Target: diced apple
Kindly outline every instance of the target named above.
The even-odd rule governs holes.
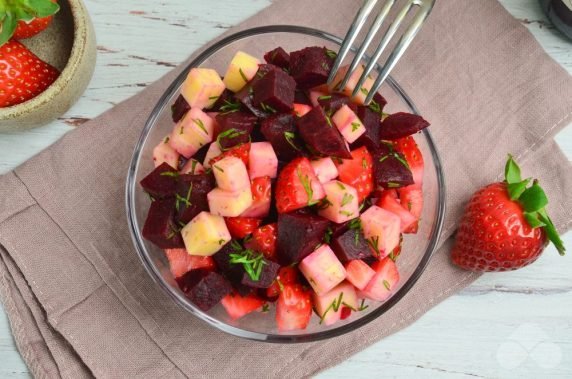
[[[306,114],[312,110],[312,107],[306,104],[293,103],[293,112],[295,116],[300,117],[304,116]]]
[[[183,119],[176,124],[170,136],[169,142],[172,148],[185,157],[190,158],[203,146],[211,142],[214,134],[214,121],[208,115],[198,108],[191,108],[191,110],[185,115]]]
[[[345,281],[323,295],[313,294],[313,301],[315,310],[324,325],[331,325],[340,320],[343,305],[357,311],[358,305],[359,307],[355,288],[349,283]]]
[[[344,88],[339,91],[347,96],[352,96],[353,91],[357,84],[359,79],[364,71],[364,66],[358,66],[351,76]],[[373,86],[375,80],[371,77],[368,77],[362,85],[360,89],[356,95],[352,100],[359,104],[363,105],[367,96],[369,92]],[[349,66],[344,66],[339,69],[337,74],[332,83],[332,87],[336,87],[342,81],[346,74],[348,70]]]
[[[230,156],[222,159],[213,164],[213,171],[218,187],[223,190],[233,192],[239,191],[245,188],[250,188],[250,181],[245,163],[241,159]]]
[[[396,215],[377,206],[373,205],[364,212],[360,216],[364,237],[368,240],[373,252],[379,259],[383,259],[388,255],[399,245],[400,237],[400,218]]]
[[[223,82],[227,89],[233,92],[239,92],[249,81],[253,79],[257,72],[259,67],[260,61],[254,57],[241,51],[238,51],[231,61],[223,80]]]
[[[347,275],[343,266],[329,246],[324,244],[302,260],[299,265],[299,269],[308,281],[314,290],[319,295],[323,295],[329,291],[344,280]]]
[[[375,262],[372,268],[376,273],[362,292],[362,293],[366,298],[377,301],[384,301],[388,299],[395,290],[400,278],[397,266],[388,256],[381,261]]]
[[[358,138],[366,132],[366,128],[355,113],[351,109],[348,105],[343,105],[332,117],[333,122],[347,142],[351,143],[355,142]]]
[[[225,89],[225,85],[216,71],[212,69],[202,68],[193,68],[190,71],[186,79],[181,88],[181,94],[190,106],[200,109],[209,108],[213,105]]]
[[[375,274],[375,272],[370,266],[360,259],[348,261],[345,266],[347,276],[347,280],[352,284],[359,290],[363,290],[371,280]]]
[[[251,180],[258,177],[268,176],[273,179],[277,176],[278,164],[278,158],[272,146],[269,142],[256,142],[251,144],[249,155],[249,164],[248,169]]]
[[[318,214],[323,217],[338,224],[343,223],[359,216],[359,207],[357,190],[351,186],[336,180],[334,180],[322,185],[326,194],[326,201],[319,209]]]
[[[205,169],[202,164],[198,161],[194,159],[189,159],[185,164],[181,170],[181,174],[193,174],[193,175],[205,173]]]
[[[249,186],[238,191],[233,192],[225,191],[219,188],[216,188],[209,192],[207,196],[210,212],[213,214],[225,217],[238,217],[247,209],[252,205],[252,194],[250,186]]]
[[[319,98],[323,96],[328,96],[328,93],[326,92],[316,90],[312,90],[310,91],[309,92],[308,97],[313,106],[319,106]]]
[[[155,167],[159,166],[163,163],[169,164],[172,168],[177,169],[179,162],[179,153],[169,145],[169,137],[165,137],[153,150],[153,159]]]
[[[228,230],[223,217],[211,214],[207,212],[201,212],[190,221],[181,231],[185,246],[190,255],[205,256],[211,256],[217,252],[227,243],[231,240],[231,236]]]
[[[211,143],[206,153],[203,163],[204,168],[207,169],[212,168],[210,163],[209,162],[214,158],[222,154],[222,151],[218,145],[218,143]]]
[[[313,169],[318,179],[322,183],[326,183],[338,177],[338,171],[332,159],[328,157],[324,157],[326,158],[321,158],[316,160],[312,160],[311,163]]]

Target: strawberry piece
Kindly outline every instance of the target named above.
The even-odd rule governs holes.
[[[16,29],[14,33],[13,38],[20,40],[32,37],[38,34],[47,28],[53,20],[53,16],[47,16],[49,17],[37,18],[28,23],[24,21],[20,20],[17,25]]]
[[[372,157],[366,147],[361,147],[352,151],[351,150],[352,159],[347,159],[341,160],[333,160],[336,164],[339,174],[339,180],[355,188],[358,193],[358,200],[360,203],[372,193],[374,187],[373,174],[373,162]]]
[[[352,309],[348,307],[344,306],[343,306],[341,310],[340,320],[344,320],[351,316],[351,313]]]
[[[409,212],[416,218],[416,222],[412,224],[402,232],[415,234],[418,230],[418,222],[421,217],[423,208],[423,197],[422,190],[420,186],[416,184],[400,188],[398,190],[401,206],[405,208]]]
[[[165,249],[164,251],[169,262],[171,272],[175,278],[181,277],[191,270],[198,269],[205,269],[211,271],[215,269],[215,263],[211,256],[194,256],[189,254],[185,248],[181,248],[179,249]]]
[[[271,200],[271,178],[267,176],[263,177],[259,177],[251,180],[252,204],[241,216],[245,217],[263,218],[267,216],[270,210]]]
[[[242,317],[259,309],[264,305],[265,301],[253,294],[252,293],[242,297],[239,293],[232,293],[225,296],[221,301],[222,306],[224,307],[230,317],[234,320],[236,320]]]
[[[58,70],[43,61],[31,52],[23,45],[15,40],[11,40],[0,47],[0,90],[0,108],[12,106],[26,101],[35,97],[44,91],[57,79],[60,74]]]
[[[423,157],[421,152],[412,136],[407,136],[409,137],[402,138],[395,141],[394,145],[396,150],[403,154],[408,164],[413,176],[414,184],[421,185],[423,181],[424,163]]]
[[[232,237],[239,239],[246,237],[248,235],[253,233],[256,228],[261,224],[261,220],[256,218],[238,217],[226,217],[225,220],[226,225]]]
[[[415,226],[416,229],[418,219],[404,207],[402,205],[399,201],[397,197],[397,190],[386,190],[382,192],[382,193],[376,204],[378,206],[400,217],[400,231],[403,233],[408,230]]]
[[[212,166],[215,163],[227,157],[235,157],[241,159],[248,168],[249,155],[250,147],[250,143],[246,143],[231,148],[225,151],[221,154],[211,159],[208,163]]]
[[[276,250],[277,230],[275,222],[274,224],[269,224],[256,229],[252,233],[252,237],[249,241],[245,242],[245,247],[257,251],[261,253],[267,258],[271,260],[276,260]]]
[[[272,284],[266,291],[266,296],[271,299],[273,298],[278,297],[284,285],[286,285],[298,283],[298,270],[294,267],[290,266],[286,266],[280,268],[277,276],[275,280]]]
[[[322,185],[315,174],[308,158],[303,157],[294,159],[283,168],[279,175],[276,187],[276,206],[279,213],[287,213],[316,203],[325,197],[325,193]]]
[[[305,329],[309,323],[312,313],[312,309],[311,292],[303,289],[302,285],[296,284],[292,284],[288,285],[285,285],[279,296],[276,308],[276,320],[279,331],[284,331],[301,330]]]

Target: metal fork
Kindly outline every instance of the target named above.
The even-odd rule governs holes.
[[[406,4],[397,14],[395,18],[385,33],[378,47],[363,72],[353,91],[352,97],[356,96],[400,26],[410,11],[417,10],[413,18],[411,24],[403,34],[394,49],[389,56],[368,94],[364,103],[368,105],[408,47],[424,23],[431,11],[436,0],[406,0]],[[331,85],[353,44],[379,0],[366,0],[356,15],[344,39],[328,79],[328,85]],[[384,4],[351,63],[345,76],[335,88],[343,88],[347,83],[357,68],[366,51],[381,27],[390,11],[395,4],[397,0],[386,0]]]

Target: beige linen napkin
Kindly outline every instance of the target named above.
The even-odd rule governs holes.
[[[414,322],[427,310],[476,279],[478,275],[456,269],[449,262],[450,237],[468,196],[478,187],[499,177],[507,151],[515,154],[525,171],[539,176],[551,198],[550,211],[558,228],[564,232],[572,222],[572,169],[551,138],[570,121],[572,109],[572,78],[546,55],[529,33],[494,0],[439,0],[424,29],[394,74],[429,121],[439,148],[446,173],[448,213],[441,246],[415,288],[384,316],[351,334],[317,343],[282,345],[253,342],[222,334],[179,308],[151,281],[138,260],[127,229],[124,205],[124,183],[131,152],[146,119],[161,94],[180,71],[181,66],[134,97],[63,137],[58,143],[0,179],[0,294],[19,348],[34,375],[41,377],[222,377],[306,377],[338,363],[384,337]],[[342,35],[360,0],[280,0],[238,28],[267,24],[302,24]]]

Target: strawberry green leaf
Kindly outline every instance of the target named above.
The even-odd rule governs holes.
[[[544,230],[549,240],[554,244],[560,255],[564,255],[566,250],[557,230],[552,221],[548,216],[544,210],[538,212],[538,217],[541,222],[545,223]]]
[[[515,183],[511,183],[507,185],[507,190],[509,194],[510,199],[513,200],[517,200],[522,195],[530,181],[530,179],[529,178],[522,181]]]
[[[508,157],[509,157],[505,167],[505,179],[508,184],[510,184],[517,183],[522,181],[520,169],[519,167],[513,159],[512,155],[509,154]]]
[[[531,212],[533,213],[524,212],[523,214],[525,218],[529,225],[533,228],[543,227],[547,225],[546,224],[538,219],[538,212]]]
[[[17,24],[17,20],[13,17],[12,13],[6,13],[1,25],[0,26],[0,46],[6,43],[10,39],[14,32],[16,28]]]
[[[519,198],[519,201],[523,207],[525,212],[535,212],[540,210],[544,208],[548,204],[548,200],[546,195],[543,189],[535,182],[531,187],[525,190]]]
[[[27,3],[32,10],[34,11],[35,17],[40,18],[49,16],[54,14],[59,11],[59,4],[55,3],[50,0],[21,0],[22,3]]]
[[[43,18],[53,15],[58,12],[60,8],[58,4],[49,0],[9,0],[11,1],[0,0],[0,46],[7,42],[12,36],[16,29],[18,21],[29,22],[36,18]]]

